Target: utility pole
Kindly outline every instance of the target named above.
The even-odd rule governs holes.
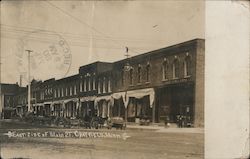
[[[1,64],[3,64],[1,63],[1,56],[0,56],[0,109],[2,109],[0,110],[0,119],[2,118],[2,110],[3,110],[3,104],[2,104],[2,83],[1,83],[1,74],[2,74],[2,71],[1,71]],[[0,54],[1,55],[1,54]]]
[[[31,102],[30,104],[31,100],[31,89],[30,86],[31,88],[30,77],[30,52],[31,54],[32,50],[26,50],[28,54],[28,112],[31,112]]]

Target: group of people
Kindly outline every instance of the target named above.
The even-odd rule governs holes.
[[[176,122],[179,128],[185,127],[189,127],[193,126],[191,124],[191,117],[189,116],[181,115],[177,115],[176,118]],[[167,127],[171,126],[170,125],[170,117],[168,116],[166,116],[165,125]]]

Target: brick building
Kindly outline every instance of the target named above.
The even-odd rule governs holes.
[[[185,42],[118,61],[113,63],[101,62],[96,62],[79,67],[79,73],[75,75],[56,80],[52,79],[41,82],[37,82],[32,85],[32,97],[36,102],[32,104],[37,114],[42,115],[49,115],[66,117],[71,118],[82,118],[87,115],[90,116],[97,115],[103,117],[113,117],[117,116],[122,117],[129,122],[136,122],[141,118],[148,118],[152,122],[164,122],[167,116],[171,122],[176,123],[178,115],[183,115],[189,118],[196,128],[204,126],[204,73],[205,41],[202,39],[195,39],[190,41]],[[23,96],[26,91],[18,93],[17,96]]]
[[[15,111],[14,112],[15,105],[17,105],[15,98],[16,94],[23,88],[20,87],[16,84],[11,84],[1,83],[1,92],[0,101],[1,99],[0,106],[0,117],[5,118],[10,118],[14,115]]]

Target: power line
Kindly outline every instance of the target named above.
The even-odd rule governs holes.
[[[151,42],[149,43],[153,42],[160,43],[158,42],[163,42],[165,41],[157,40],[144,39],[136,38],[132,38],[120,37],[116,37],[110,36],[108,37],[94,36],[94,39],[106,40],[109,39],[126,41],[130,41],[133,42],[138,41],[145,42],[143,41],[147,42]],[[0,24],[2,26],[12,28],[10,29],[16,30],[22,32],[20,31],[27,32],[32,32],[36,30],[39,31],[41,31],[55,33],[54,31],[38,28],[32,27],[22,27],[18,26],[20,27],[4,24]],[[56,33],[59,33],[67,36],[68,35],[75,36],[77,38],[84,38],[89,39],[90,35],[86,34],[81,34],[83,35],[77,34],[75,34],[67,32],[60,32],[56,31]],[[5,28],[2,27],[1,29],[1,30]],[[22,30],[25,29],[27,30]]]
[[[104,36],[104,37],[108,37],[109,38],[109,36],[108,36],[104,33],[103,33],[87,23],[82,21],[83,20],[79,19],[76,17],[70,14],[66,11],[57,6],[52,3],[48,1],[44,1],[46,2],[50,5],[59,10],[63,13],[74,19],[80,23],[85,25],[87,26],[96,32]],[[139,54],[139,53],[135,51],[130,48],[131,51],[135,53]],[[115,42],[117,42],[111,39],[110,40]],[[127,46],[123,46],[124,48]]]
[[[56,42],[52,39],[46,37],[36,36],[27,36],[29,37],[25,37],[25,39],[30,40],[38,41],[44,43],[52,43]],[[90,47],[87,45],[81,45],[82,42],[88,42],[86,41],[78,41],[80,40],[76,41],[69,40],[67,41],[70,45],[74,46],[85,47]],[[24,36],[7,35],[2,35],[2,37],[14,39],[20,39]],[[97,48],[114,49],[124,49],[121,47],[106,47],[96,46],[93,48]],[[146,50],[152,47],[137,47],[139,48],[134,47],[132,47],[137,49],[140,50]],[[15,32],[9,31],[12,33],[17,33]],[[49,34],[49,35],[53,35],[54,36],[53,34]],[[154,47],[156,46],[151,46]]]

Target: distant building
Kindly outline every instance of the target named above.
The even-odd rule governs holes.
[[[19,86],[16,84],[9,84],[1,83],[1,97],[0,95],[1,100],[0,105],[0,113],[2,118],[4,118],[8,119],[12,117],[13,114],[14,116],[15,110],[14,112],[16,103],[14,99],[16,95],[17,92],[18,94]]]
[[[204,72],[205,42],[202,38],[189,41],[125,59],[113,63],[97,62],[86,65],[79,68],[79,73],[75,75],[56,80],[50,79],[43,82],[34,82],[31,84],[32,104],[32,109],[37,115],[50,116],[58,116],[70,118],[83,118],[87,116],[115,117],[116,116],[122,117],[129,122],[138,122],[141,118],[148,119],[153,123],[164,122],[168,118],[170,123],[178,123],[178,116],[183,116],[191,122],[196,127],[204,127]],[[16,106],[18,112],[23,112],[27,111],[26,104],[27,89],[18,92],[15,96],[19,99]],[[20,108],[26,108],[21,110]]]

